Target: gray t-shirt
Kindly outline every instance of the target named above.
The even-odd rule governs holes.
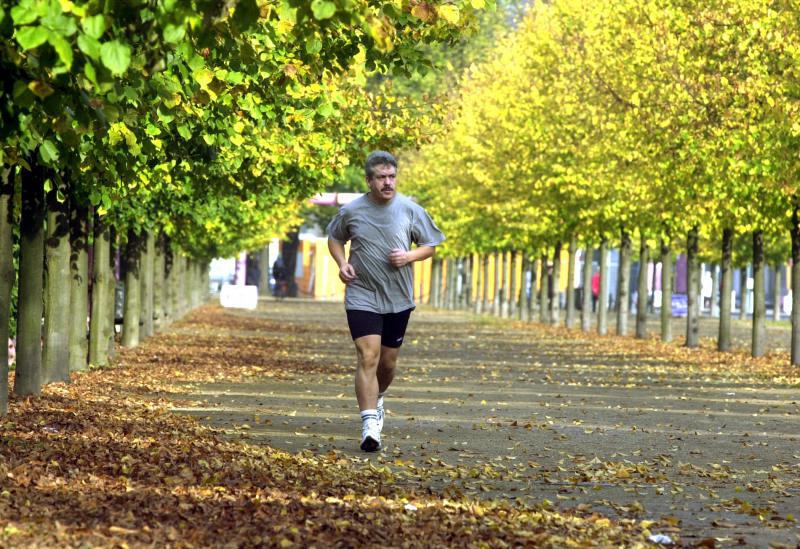
[[[420,246],[435,246],[444,241],[445,237],[422,207],[405,196],[398,193],[388,204],[375,203],[367,193],[342,207],[327,228],[328,236],[342,243],[351,240],[349,262],[355,269],[357,278],[345,288],[345,309],[367,311],[383,314],[400,312],[415,307],[413,300],[413,263],[397,269],[389,263],[389,254],[394,249],[410,250],[412,242]]]

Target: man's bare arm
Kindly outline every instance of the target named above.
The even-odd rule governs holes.
[[[390,253],[389,258],[390,263],[395,267],[399,268],[411,263],[424,260],[435,255],[435,247],[431,246],[421,246],[411,250],[407,251],[400,249],[395,249]]]
[[[328,239],[328,248],[331,255],[339,267],[339,277],[342,282],[346,284],[349,284],[354,281],[357,277],[354,267],[346,261],[345,248],[343,243],[330,237]]]

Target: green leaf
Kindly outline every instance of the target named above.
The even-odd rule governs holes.
[[[36,26],[30,26],[17,29],[16,34],[16,40],[24,50],[29,50],[37,47],[47,41],[50,35],[50,31],[43,27],[38,25]]]
[[[257,22],[260,12],[259,8],[255,0],[240,0],[236,5],[232,19],[234,24],[239,31],[243,31],[247,29]]]
[[[96,70],[92,63],[87,62],[84,67],[84,73],[87,78],[90,82],[96,86],[98,84]]]
[[[117,40],[103,43],[101,47],[101,58],[104,66],[108,68],[113,74],[123,74],[127,69],[130,64],[131,58],[131,47]]]
[[[81,25],[85,33],[89,36],[95,39],[99,39],[106,30],[105,17],[101,14],[99,14],[94,16],[85,18],[81,21]]]
[[[33,4],[30,2],[23,2],[11,9],[10,13],[15,25],[18,26],[26,25],[32,23],[38,19],[38,15]]]
[[[195,71],[193,74],[195,81],[203,88],[207,87],[213,80],[215,75],[212,71],[204,67],[203,69]]]
[[[335,3],[327,0],[313,0],[311,4],[311,8],[315,18],[318,20],[330,19],[336,12],[336,7]]]
[[[163,37],[166,42],[175,44],[183,40],[185,36],[185,27],[180,25],[176,25],[168,24],[164,29],[163,33]]]
[[[101,53],[101,44],[97,39],[87,34],[80,34],[77,39],[78,48],[89,57],[94,60],[99,60]]]
[[[50,164],[58,160],[59,154],[58,150],[56,146],[53,142],[49,140],[45,140],[41,145],[39,151],[41,157],[44,162]]]
[[[312,55],[317,53],[321,51],[322,47],[322,42],[318,38],[314,36],[310,36],[306,41],[305,46],[306,52]]]
[[[181,125],[177,127],[177,129],[178,133],[186,140],[187,140],[191,139],[192,135],[190,129],[185,125]]]
[[[73,53],[71,45],[66,39],[61,36],[51,33],[47,41],[52,45],[59,57],[63,65],[69,68],[72,66],[73,60]]]

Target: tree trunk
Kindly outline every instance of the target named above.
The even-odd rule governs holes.
[[[495,255],[495,285],[492,311],[493,315],[499,317],[501,313],[502,303],[503,279],[503,252],[497,252]]]
[[[549,306],[548,302],[549,288],[548,258],[545,252],[541,257],[541,273],[539,293],[539,319],[542,324],[547,322],[549,315]]]
[[[617,335],[628,335],[629,295],[632,246],[629,233],[623,228],[621,232],[619,274],[618,279],[617,319]]]
[[[773,290],[773,296],[772,300],[773,304],[773,321],[778,322],[781,318],[781,308],[780,304],[782,296],[781,285],[781,271],[782,269],[781,265],[777,264],[773,266],[773,282],[772,286]]]
[[[573,235],[570,239],[568,249],[569,258],[568,263],[566,298],[566,311],[565,326],[569,329],[574,328],[576,312],[575,299],[575,291],[574,286],[577,250],[576,240]]]
[[[483,309],[483,297],[482,292],[485,279],[484,272],[485,256],[479,254],[477,257],[477,266],[475,280],[475,292],[473,304],[475,314],[481,314]]]
[[[44,251],[44,223],[45,207],[44,184],[45,175],[43,170],[34,165],[30,172],[23,170],[21,201],[20,243],[16,361],[14,393],[20,396],[34,395],[41,393],[42,377],[42,338]]]
[[[153,295],[154,283],[155,251],[155,240],[152,232],[147,232],[145,237],[144,250],[141,273],[141,313],[142,317],[141,328],[142,336],[145,338],[152,336],[154,332],[154,293]]]
[[[606,335],[608,330],[608,260],[607,239],[603,238],[601,242],[600,251],[600,289],[598,299],[598,320],[597,331],[599,335]]]
[[[15,273],[13,261],[13,228],[14,224],[13,205],[14,182],[12,168],[6,167],[0,171],[0,329],[0,382],[0,416],[6,415],[8,408],[8,393],[9,359],[7,343],[9,339],[12,290],[15,278]]]
[[[662,296],[660,321],[661,319],[661,338],[662,342],[672,342],[672,303],[671,305],[672,295],[673,265],[670,245],[666,239],[661,239],[661,261],[662,265],[661,276]]]
[[[530,322],[534,321],[535,317],[535,310],[537,298],[538,286],[539,281],[538,280],[540,268],[540,259],[533,260],[531,268],[531,282],[527,305],[527,320]]]
[[[719,284],[718,267],[716,264],[711,264],[711,294],[709,310],[709,315],[713,318],[719,316],[718,305]]]
[[[456,305],[457,293],[458,267],[458,258],[452,258],[448,260],[448,276],[447,299],[448,300],[447,307],[448,310],[454,310]]]
[[[441,259],[434,257],[432,262],[431,283],[431,302],[434,308],[440,308],[440,296],[441,274]]]
[[[106,330],[105,334],[107,347],[107,355],[110,362],[116,355],[116,321],[118,317],[117,296],[117,268],[119,257],[119,249],[118,244],[117,229],[112,225],[109,229],[109,236],[110,248],[108,269],[109,275],[109,283],[107,286],[108,295],[107,299],[108,307],[107,313],[109,317],[109,321],[105,324]]]
[[[591,329],[592,303],[592,291],[591,287],[593,254],[593,250],[587,247],[584,251],[584,259],[582,271],[582,292],[581,315],[581,330],[588,333]]]
[[[288,297],[298,297],[298,289],[295,277],[297,262],[297,254],[300,243],[298,231],[293,231],[288,234],[283,246],[283,258],[286,270],[288,286],[287,289],[288,293]]]
[[[81,371],[86,369],[88,364],[88,353],[87,320],[89,315],[88,282],[88,243],[90,211],[88,207],[73,204],[71,209],[70,230],[70,245],[71,249],[70,264],[70,313],[71,319],[69,323],[69,371]]]
[[[724,228],[722,236],[721,273],[720,278],[720,313],[718,331],[718,350],[723,352],[730,351],[731,347],[731,319],[733,275],[732,264],[733,230],[729,228]]]
[[[530,268],[530,259],[528,255],[521,251],[521,259],[522,263],[520,285],[518,292],[518,299],[516,308],[517,310],[517,316],[518,320],[527,320],[527,284]]]
[[[165,265],[164,242],[163,235],[160,235],[156,238],[154,250],[153,283],[153,330],[157,331],[163,328],[165,311],[164,312],[165,298]]]
[[[747,311],[748,300],[747,275],[747,266],[741,268],[739,272],[740,276],[740,304],[739,319],[742,320],[746,319]]]
[[[489,276],[491,256],[485,255],[482,260],[483,266],[483,290],[481,304],[481,312],[487,312],[489,309]]]
[[[766,350],[766,311],[764,265],[764,252],[763,233],[760,229],[753,232],[753,263],[754,295],[752,327],[752,344],[751,349],[753,357],[760,357],[764,355]]]
[[[687,310],[686,347],[694,348],[699,346],[699,278],[699,273],[700,267],[698,259],[699,239],[699,229],[694,227],[688,232],[687,247]]]
[[[550,324],[557,325],[560,320],[560,291],[561,253],[562,243],[557,241],[554,248],[552,276],[549,294],[550,302],[549,301],[550,311]]]
[[[639,270],[637,280],[637,293],[636,338],[643,339],[647,337],[647,318],[648,298],[647,275],[649,260],[649,250],[645,233],[641,230],[640,238]]]
[[[464,260],[463,297],[464,295],[463,304],[463,308],[466,310],[470,310],[473,305],[473,296],[472,292],[473,276],[474,254],[470,253]]]
[[[509,268],[510,273],[509,276],[509,288],[508,311],[508,317],[515,318],[517,311],[517,291],[518,293],[517,284],[516,268],[518,255],[516,251],[512,251],[510,255]]]
[[[174,293],[175,289],[175,264],[176,256],[173,251],[171,246],[170,239],[164,235],[164,246],[163,250],[164,258],[164,276],[163,299],[163,313],[162,328],[170,325],[175,320],[175,297]]]
[[[107,325],[110,320],[108,310],[113,304],[108,303],[110,279],[112,275],[109,268],[110,244],[109,228],[99,216],[95,215],[94,219],[93,270],[92,278],[89,352],[89,363],[94,366],[105,366],[108,362],[108,353]]]
[[[270,260],[269,245],[266,245],[261,251],[259,260],[260,266],[259,281],[258,285],[259,295],[264,296],[268,296],[270,292],[270,287],[269,283],[270,279],[270,271],[271,265]]]
[[[791,276],[792,303],[791,316],[791,363],[793,366],[800,365],[800,198],[795,196],[790,233],[791,237],[791,257],[792,261]]]
[[[124,255],[124,267],[125,289],[122,338],[122,346],[127,347],[134,347],[138,345],[140,340],[140,316],[141,260],[144,237],[136,233],[133,229],[129,229],[127,242]]]

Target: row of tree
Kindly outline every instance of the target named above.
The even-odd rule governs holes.
[[[5,0],[0,2],[0,170],[0,338],[17,337],[15,395],[38,394],[43,382],[68,379],[70,370],[106,363],[114,312],[112,260],[120,249],[125,298],[122,344],[137,345],[140,327],[149,335],[151,323],[173,318],[197,301],[208,259],[258,248],[298,223],[301,203],[334,179],[353,158],[363,158],[364,149],[423,141],[438,113],[433,109],[411,112],[388,91],[364,86],[371,75],[396,70],[411,72],[426,67],[424,43],[452,41],[472,27],[484,1],[394,2],[371,0],[238,0],[220,3],[207,0]],[[0,356],[0,413],[7,411],[8,356]]]
[[[791,288],[800,287],[800,189],[797,176],[800,127],[796,122],[800,32],[797,6],[756,0],[713,0],[706,2],[620,0],[598,3],[568,0],[533,5],[484,58],[465,73],[453,98],[453,113],[444,136],[415,154],[407,179],[449,237],[443,252],[450,257],[516,250],[530,260],[558,256],[562,247],[601,250],[601,274],[612,242],[621,251],[620,288],[626,293],[632,258],[662,263],[662,338],[670,340],[670,295],[674,256],[681,250],[688,256],[688,309],[686,345],[698,346],[700,261],[721,266],[718,348],[730,349],[731,288],[735,262],[753,264],[754,291],[752,355],[765,353],[764,263],[792,263]],[[791,362],[800,364],[800,291],[793,293]],[[621,315],[618,328],[624,333],[627,314]],[[597,323],[603,331],[607,323],[601,316]],[[628,304],[621,294],[620,309]],[[609,293],[600,289],[601,302]]]

